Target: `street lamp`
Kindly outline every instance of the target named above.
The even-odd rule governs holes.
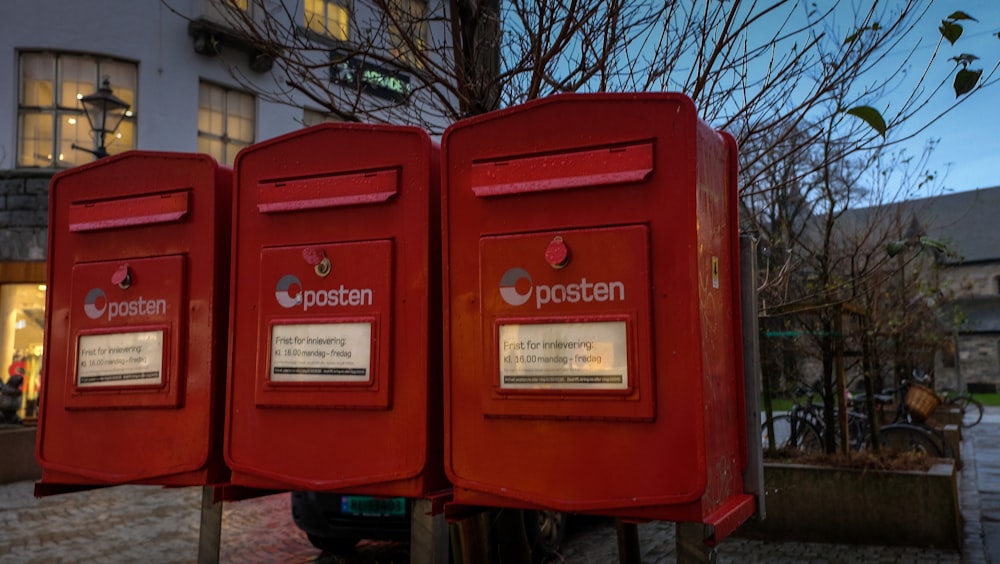
[[[126,115],[130,105],[112,94],[109,81],[106,77],[97,92],[81,97],[80,101],[84,108],[85,114],[91,129],[97,135],[98,145],[97,151],[73,144],[72,148],[88,152],[99,158],[108,156],[105,146],[105,136],[115,132]]]

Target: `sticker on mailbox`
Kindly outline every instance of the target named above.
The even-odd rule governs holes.
[[[164,331],[144,331],[80,336],[77,360],[77,387],[136,386],[159,385],[163,383],[163,353]]]
[[[272,339],[270,365],[270,381],[275,382],[368,382],[371,377],[371,346],[372,324],[368,322],[300,324],[284,324],[272,326]]]
[[[609,390],[628,389],[627,328],[624,321],[610,322],[527,324],[508,324],[499,326],[499,366],[500,388],[505,389]]]

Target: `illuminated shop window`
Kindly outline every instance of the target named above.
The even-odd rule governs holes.
[[[22,375],[23,381],[21,388],[21,404],[17,414],[23,419],[31,419],[37,417],[39,392],[41,384],[40,373],[42,364],[43,336],[45,321],[45,286],[37,283],[0,284],[0,354],[3,361],[2,379],[5,384],[11,383],[11,376]]]

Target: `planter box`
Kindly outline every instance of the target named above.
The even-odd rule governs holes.
[[[960,548],[962,537],[955,468],[951,463],[938,464],[927,471],[896,471],[862,470],[795,464],[765,463],[766,520],[748,522],[735,533],[739,536],[761,539],[856,544],[902,545],[944,548]]]
[[[41,478],[41,470],[35,458],[36,427],[27,427],[14,426],[0,428],[0,485],[18,481],[35,480]]]

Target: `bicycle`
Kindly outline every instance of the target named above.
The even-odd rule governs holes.
[[[769,437],[773,431],[774,445],[777,449],[792,448],[805,452],[820,452],[824,450],[824,436],[827,429],[823,415],[825,404],[812,400],[818,392],[812,387],[804,387],[796,391],[798,396],[806,395],[806,401],[794,404],[788,414],[777,414],[762,424],[762,443],[766,448],[770,448]],[[901,400],[895,421],[879,429],[880,444],[887,450],[902,452],[920,452],[932,457],[954,457],[942,433],[918,423]],[[849,444],[852,449],[859,452],[870,448],[870,427],[868,417],[861,411],[865,401],[864,396],[858,396],[849,401],[848,420]],[[875,399],[880,408],[892,402],[892,396],[876,394]],[[837,445],[842,444],[843,439],[838,431],[836,436]]]
[[[942,458],[954,458],[954,451],[941,431],[926,424],[927,419],[940,402],[940,398],[932,389],[919,383],[905,379],[900,382],[900,388],[895,391],[898,397],[895,417],[891,423],[880,428],[880,437],[883,446],[890,450],[906,452],[920,452],[928,456]]]
[[[778,449],[792,448],[805,452],[822,452],[824,448],[824,438],[827,428],[824,417],[825,404],[813,400],[819,393],[814,386],[801,386],[796,389],[796,397],[805,396],[805,401],[797,402],[787,414],[777,414],[762,424],[762,444],[769,448],[769,433],[773,431],[775,439],[774,446]],[[855,450],[862,450],[865,446],[868,426],[867,417],[853,406],[848,412],[848,425],[851,447]],[[838,445],[842,440],[838,432],[836,440]]]
[[[970,428],[976,425],[981,421],[983,414],[983,407],[982,403],[967,392],[958,392],[948,389],[944,389],[940,395],[942,403],[959,407],[962,416],[961,423],[961,428]]]

